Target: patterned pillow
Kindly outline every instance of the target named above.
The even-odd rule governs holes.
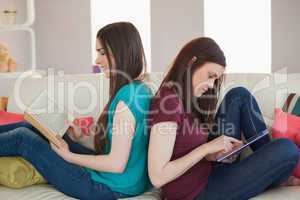
[[[291,93],[287,98],[283,107],[283,111],[297,116],[300,116],[300,95],[295,93]]]

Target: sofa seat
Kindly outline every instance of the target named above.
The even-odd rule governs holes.
[[[58,191],[51,186],[47,184],[39,184],[41,185],[36,185],[29,187],[21,189],[12,189],[0,186],[0,191],[1,197],[0,199],[11,200],[71,200],[75,198],[69,197]],[[300,200],[300,187],[296,186],[290,187],[281,187],[273,189],[268,190],[261,194],[251,199],[252,200],[282,200],[286,199],[291,200]],[[152,190],[140,196],[130,198],[122,199],[125,200],[160,200],[159,194],[159,190]]]
[[[253,198],[250,199],[253,200],[299,200],[300,198],[300,187],[298,186],[292,186],[288,187],[279,187],[272,189],[270,189],[257,196]]]
[[[7,200],[76,200],[73,198],[69,197],[58,191],[52,186],[47,184],[39,184],[41,185],[36,185],[20,189],[12,189],[5,187],[0,186],[0,192],[1,196],[0,199]],[[125,200],[159,200],[159,193],[156,189],[151,191],[147,192],[144,194],[137,197],[122,199]]]
[[[227,74],[222,91],[221,97],[230,89],[237,86],[243,86],[249,89],[256,98],[262,110],[263,115],[268,127],[272,126],[274,114],[274,108],[282,106],[289,93],[300,93],[300,74]],[[108,99],[108,88],[109,83],[102,75],[94,74],[88,74],[86,75],[68,75],[55,77],[54,88],[58,88],[58,84],[64,83],[65,89],[64,91],[68,91],[67,86],[71,83],[75,85],[84,82],[94,86],[95,90],[99,92],[97,98],[99,103],[95,109],[89,113],[84,114],[75,112],[75,117],[80,116],[96,116],[98,112],[102,110]],[[0,186],[0,199],[11,200],[54,200],[73,199],[59,192],[49,185],[36,185],[27,188],[15,190]],[[296,200],[300,200],[300,186],[294,187],[281,187],[268,190],[250,200],[284,200],[282,199]],[[22,82],[20,97],[27,106],[43,89],[47,88],[47,79],[43,78],[42,79],[34,80],[29,79]],[[91,101],[91,96],[87,94],[85,90],[78,90],[75,95],[74,104],[81,108],[85,108]],[[146,80],[153,92],[158,88],[163,77],[163,73],[151,73]],[[12,92],[8,103],[8,111],[15,113],[23,113],[25,109],[18,106],[16,101],[15,92]],[[158,191],[148,192],[143,195],[126,200],[160,200]],[[69,94],[65,92],[65,100],[70,99]],[[67,107],[67,102],[63,107]],[[55,91],[56,96],[59,94]],[[11,87],[11,91],[15,90]]]

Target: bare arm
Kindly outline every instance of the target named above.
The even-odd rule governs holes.
[[[132,143],[132,139],[134,135],[135,129],[135,119],[132,113],[128,107],[125,103],[121,101],[118,104],[114,115],[112,131],[112,141],[111,152],[106,155],[85,155],[70,153],[66,160],[70,162],[81,166],[90,168],[99,171],[118,173],[122,173],[126,167],[128,161]]]
[[[154,125],[151,130],[149,147],[148,158],[148,162],[149,174],[151,181],[154,186],[158,188],[174,180],[182,175],[193,166],[201,160],[208,154],[217,152],[222,151],[229,151],[232,149],[231,142],[237,142],[237,140],[230,138],[226,136],[218,138],[208,143],[202,145],[198,147],[189,153],[182,157],[172,161],[170,161],[172,154],[176,138],[177,122],[161,122]]]

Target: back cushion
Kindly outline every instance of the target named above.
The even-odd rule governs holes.
[[[65,111],[67,110],[76,117],[89,116],[96,117],[103,109],[108,100],[109,85],[109,81],[100,74],[90,74],[86,75],[72,75],[58,76],[43,78],[36,78],[26,79],[15,83],[15,88],[10,95],[7,110],[9,112],[23,114],[26,107],[30,105],[33,101],[43,90],[47,90],[49,97],[57,102],[59,109]],[[49,103],[44,107],[48,110]]]

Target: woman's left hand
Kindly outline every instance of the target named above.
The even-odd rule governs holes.
[[[57,138],[60,142],[60,146],[58,146],[52,143],[50,143],[52,149],[60,156],[65,160],[69,162],[70,162],[70,158],[72,153],[70,152],[68,144],[60,137],[58,135]]]
[[[229,153],[227,152],[218,152],[216,153],[207,155],[206,157],[205,155],[206,160],[211,161],[217,161],[217,159]],[[227,158],[221,161],[223,163],[231,163],[235,161],[237,159],[238,155],[239,154],[232,154],[234,155],[230,156]],[[240,144],[234,147],[234,149],[236,149],[243,145],[243,143]]]

